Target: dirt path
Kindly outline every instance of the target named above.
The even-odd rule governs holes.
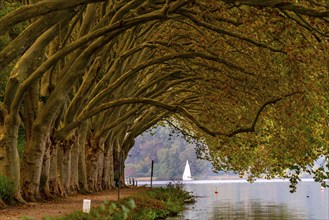
[[[30,203],[20,206],[15,206],[0,210],[0,220],[12,220],[23,219],[23,217],[31,217],[36,220],[40,220],[44,217],[49,216],[53,217],[56,216],[63,216],[73,212],[82,210],[82,203],[83,199],[91,199],[91,207],[96,207],[100,205],[104,200],[109,200],[116,201],[118,198],[118,194],[117,190],[112,190],[108,191],[98,192],[94,194],[80,195],[65,198],[61,198],[54,201],[50,201],[45,203]],[[127,188],[123,189],[120,189],[120,198],[128,197],[135,194],[140,191],[145,190],[145,188]]]

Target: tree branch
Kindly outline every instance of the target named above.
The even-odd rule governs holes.
[[[179,105],[175,105],[167,104],[157,100],[146,98],[125,98],[105,103],[84,114],[80,117],[75,120],[75,121],[68,125],[55,135],[54,138],[58,140],[58,139],[64,137],[65,133],[77,127],[83,122],[88,119],[106,110],[124,105],[131,104],[145,104],[154,106],[160,108],[164,109],[173,113],[178,113],[189,120],[197,127],[204,132],[214,137],[219,136],[224,136],[231,137],[237,134],[241,133],[254,132],[256,124],[259,118],[261,113],[267,105],[274,104],[283,99],[300,93],[302,92],[294,92],[272,100],[265,102],[256,113],[256,115],[252,124],[250,127],[239,128],[231,132],[227,133],[219,131],[213,131],[209,129],[204,125],[202,124],[191,114],[183,107]]]
[[[294,92],[272,100],[270,100],[264,103],[259,109],[256,113],[255,117],[253,121],[253,122],[250,127],[238,128],[238,129],[231,132],[225,135],[226,136],[231,137],[235,135],[240,133],[253,132],[255,131],[255,127],[257,122],[258,121],[260,116],[262,112],[268,105],[278,103],[276,102],[280,101],[285,98],[290,97],[297,94],[299,94],[302,92]]]
[[[267,7],[276,8],[284,10],[292,11],[298,14],[307,15],[307,16],[323,18],[324,17],[329,17],[329,10],[318,10],[308,7],[299,5],[295,3],[279,0],[223,0],[223,2],[228,3],[239,4],[252,6],[256,6]]]
[[[188,18],[196,24],[210,30],[220,34],[236,38],[247,42],[259,47],[268,49],[274,52],[277,52],[284,53],[284,51],[280,49],[274,48],[268,45],[258,42],[254,40],[240,35],[232,32],[227,31],[218,27],[202,21],[191,14],[187,13],[186,13],[183,11],[181,11],[177,12],[184,16]]]
[[[88,4],[98,2],[102,2],[106,0],[68,0],[70,1],[64,0],[49,0],[47,1],[39,1],[38,3],[30,5],[22,6],[17,9],[14,11],[6,15],[0,19],[0,35],[4,34],[9,28],[23,21],[40,16],[40,15],[44,15],[48,13],[65,9],[73,8],[80,5],[84,4]]]

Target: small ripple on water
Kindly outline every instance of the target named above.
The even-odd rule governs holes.
[[[183,219],[197,220],[202,219],[214,220],[223,219],[267,219],[271,220],[282,219],[292,220],[315,219],[329,219],[328,203],[329,192],[327,188],[325,191],[320,191],[320,185],[311,181],[304,181],[298,185],[297,192],[292,194],[289,191],[289,182],[270,182],[254,184],[244,183],[231,183],[214,185],[213,183],[209,184],[205,183],[199,184],[188,184],[185,186],[188,191],[192,191],[197,197],[196,202],[193,206],[187,206],[185,211],[175,218],[168,218],[172,220]],[[217,188],[219,193],[215,195],[214,193]]]

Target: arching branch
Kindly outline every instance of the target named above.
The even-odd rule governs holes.
[[[276,102],[280,101],[285,98],[290,97],[297,94],[299,94],[302,92],[294,92],[272,100],[270,100],[264,103],[259,109],[256,113],[255,117],[250,127],[238,128],[238,129],[231,132],[225,135],[224,133],[224,137],[225,136],[231,137],[237,134],[241,133],[254,132],[255,130],[256,123],[257,123],[259,119],[261,114],[263,111],[268,105],[278,103]]]
[[[60,11],[49,14],[39,19],[33,23],[17,37],[6,46],[0,53],[0,69],[5,67],[13,60],[24,53],[37,39],[41,34],[61,20],[63,20],[73,13],[67,10],[63,10],[65,11]]]
[[[167,104],[157,100],[146,98],[125,98],[105,103],[90,111],[86,113],[70,124],[57,133],[54,138],[57,139],[61,138],[67,132],[77,127],[84,121],[101,112],[106,110],[124,105],[131,104],[145,104],[154,106],[160,108],[164,109],[173,113],[177,113],[188,119],[193,124],[201,130],[209,135],[214,137],[219,136],[224,136],[231,137],[237,134],[241,133],[254,132],[256,124],[258,121],[261,113],[269,104],[274,104],[283,99],[300,93],[302,92],[294,92],[272,100],[265,102],[259,109],[256,113],[255,117],[251,126],[237,129],[233,131],[229,132],[213,131],[208,128],[203,124],[198,121],[190,112],[183,107],[179,105],[173,105]]]
[[[240,35],[239,34],[227,31],[211,24],[203,21],[199,19],[195,16],[191,14],[187,13],[182,10],[177,13],[179,13],[183,16],[187,17],[188,18],[196,24],[200,26],[215,32],[220,34],[232,37],[245,41],[258,47],[265,48],[270,50],[274,52],[277,52],[284,53],[284,51],[280,49],[271,47],[271,46],[258,42],[253,39]]]
[[[212,61],[220,63],[230,68],[235,69],[246,74],[250,75],[254,75],[253,73],[249,72],[236,64],[225,59],[204,53],[196,52],[190,52],[188,53],[177,53],[165,55],[161,57],[154,58],[140,64],[133,68],[129,71],[124,74],[115,81],[104,90],[97,95],[97,96],[93,98],[85,109],[87,110],[93,108],[100,101],[105,97],[112,92],[120,85],[128,79],[133,75],[142,70],[150,66],[157,64],[164,63],[167,61],[178,59],[184,59],[203,58],[203,59]]]
[[[223,2],[227,3],[240,4],[252,6],[258,6],[265,7],[278,8],[284,10],[292,11],[298,14],[305,15],[313,17],[318,17],[320,18],[329,17],[329,10],[323,9],[324,10],[309,8],[311,7],[301,6],[300,4],[286,1],[278,0],[223,0]]]
[[[105,1],[106,0],[69,0],[71,1],[63,0],[50,0],[48,1],[39,1],[38,3],[30,5],[23,6],[8,14],[0,19],[0,35],[4,34],[9,28],[23,21],[40,16],[40,15],[44,15],[48,13],[58,11],[60,10],[73,8],[80,5],[93,3]]]

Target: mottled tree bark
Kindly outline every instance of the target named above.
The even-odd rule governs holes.
[[[52,198],[52,197],[49,186],[49,180],[51,160],[50,151],[51,142],[49,140],[46,145],[46,148],[43,160],[43,164],[41,176],[40,185],[40,190],[42,197],[47,198]]]
[[[71,193],[75,194],[79,192],[79,161],[80,147],[81,147],[80,143],[79,132],[77,131],[75,135],[77,136],[76,140],[73,145],[71,153],[71,168],[70,185],[70,189]]]
[[[0,174],[7,176],[10,181],[14,183],[14,196],[16,200],[20,202],[24,202],[20,192],[20,177],[21,179],[20,172],[20,160],[17,147],[18,132],[20,124],[18,120],[18,115],[15,116],[11,115],[5,115],[4,120],[4,132],[2,137],[0,137],[0,145],[4,152],[3,156],[2,169],[3,172]],[[13,116],[16,119],[12,119]]]
[[[58,170],[58,146],[59,148],[58,144],[52,144],[50,147],[50,162],[49,181],[49,185],[50,193],[54,196],[59,196],[64,195],[63,189],[59,178],[60,173]]]
[[[61,177],[63,187],[66,195],[70,195],[71,193],[70,185],[71,177],[71,154],[74,143],[73,143],[70,141],[64,141],[63,146],[62,144],[63,154],[61,168]]]
[[[44,153],[46,148],[46,141],[49,134],[49,130],[44,128],[42,125],[34,125],[32,129],[33,136],[30,141],[26,143],[25,155],[24,156],[24,162],[22,176],[22,185],[24,198],[25,198],[29,201],[36,201],[41,199],[39,191],[40,181],[43,162]]]
[[[108,140],[107,139],[105,146],[106,151],[105,154],[104,160],[103,179],[102,183],[104,189],[112,189],[114,186],[115,188],[114,178],[113,159],[113,147],[112,143]]]
[[[86,158],[86,150],[85,150],[87,142],[86,144],[86,141],[88,124],[89,123],[85,122],[81,125],[80,130],[80,134],[78,137],[79,140],[78,141],[80,145],[79,158],[79,163],[78,167],[79,171],[79,181],[80,191],[85,192],[89,192],[88,182],[87,177]]]
[[[87,167],[88,187],[90,190],[94,191],[98,191],[99,167],[99,161],[102,153],[100,144],[98,141],[94,139],[94,134],[91,134],[91,137],[89,137],[87,153],[87,158],[86,163]]]

